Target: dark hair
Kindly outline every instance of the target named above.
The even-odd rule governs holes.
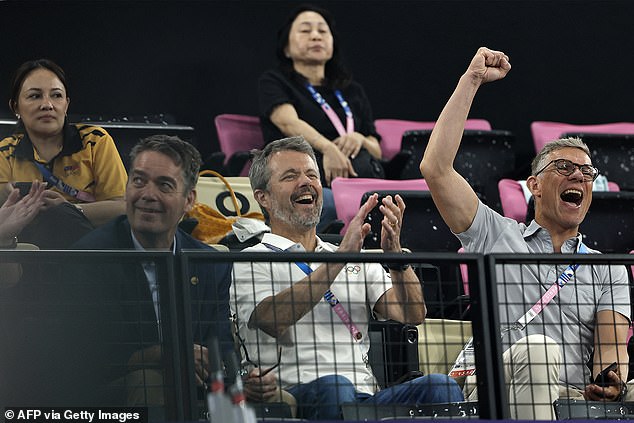
[[[302,82],[306,79],[294,70],[292,60],[286,56],[285,52],[288,42],[291,28],[293,23],[299,14],[307,11],[311,11],[317,13],[323,17],[330,29],[333,39],[333,54],[331,59],[326,63],[325,70],[325,85],[331,88],[344,88],[351,83],[352,77],[350,73],[344,65],[338,34],[333,16],[325,9],[309,4],[302,4],[294,9],[288,17],[284,24],[278,31],[276,53],[279,63],[279,68],[285,75],[291,79],[297,79]]]
[[[47,69],[56,75],[63,85],[68,97],[68,89],[64,70],[58,65],[52,61],[47,59],[38,59],[25,62],[15,72],[9,89],[10,95],[10,105],[11,111],[15,113],[19,95],[24,81],[32,71],[39,69]]]
[[[185,184],[185,190],[184,195],[187,195],[191,190],[195,188],[198,178],[200,166],[202,162],[200,154],[196,148],[191,144],[182,140],[176,136],[161,135],[153,135],[142,139],[134,146],[130,152],[130,163],[133,164],[138,155],[145,151],[155,151],[165,155],[172,159],[177,166],[181,167]]]

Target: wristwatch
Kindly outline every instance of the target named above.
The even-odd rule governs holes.
[[[626,396],[628,392],[628,388],[627,383],[621,380],[621,386],[619,395],[616,399],[615,401],[624,401]]]
[[[18,241],[17,237],[14,236],[11,243],[7,245],[0,245],[0,249],[16,249],[18,242]]]
[[[398,263],[392,262],[390,263],[384,263],[384,266],[391,270],[404,272],[405,271],[410,267],[410,263]]]

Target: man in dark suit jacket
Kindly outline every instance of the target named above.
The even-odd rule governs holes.
[[[74,249],[131,249],[174,254],[183,249],[215,250],[193,238],[177,227],[185,212],[191,210],[196,198],[195,188],[201,161],[199,153],[193,146],[175,137],[157,135],[142,140],[131,150],[131,165],[126,190],[126,215],[117,218],[87,235],[74,245]],[[101,321],[107,321],[106,338],[109,345],[108,362],[111,366],[110,378],[126,376],[121,382],[127,389],[127,402],[131,405],[162,405],[164,398],[165,377],[162,367],[169,345],[163,337],[164,328],[171,322],[160,321],[165,316],[159,308],[168,299],[158,297],[166,291],[158,290],[166,276],[158,258],[155,263],[150,256],[146,261],[101,264],[90,267],[91,277],[90,285],[105,305],[101,310],[107,314]],[[227,264],[194,262],[188,266],[189,278],[181,281],[176,258],[176,295],[180,295],[181,282],[189,286],[190,295],[195,373],[196,381],[201,387],[208,376],[207,350],[205,343],[212,333],[226,349],[232,347],[229,317],[229,289],[231,281],[231,266]]]

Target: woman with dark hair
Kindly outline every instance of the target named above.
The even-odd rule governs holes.
[[[33,224],[39,224],[37,232],[29,241],[43,248],[69,245],[93,226],[101,225],[116,216],[125,213],[125,204],[123,200],[127,175],[113,140],[103,128],[82,124],[68,124],[66,114],[70,103],[64,71],[50,60],[40,59],[24,63],[16,71],[10,90],[9,106],[19,121],[13,135],[0,141],[0,202],[4,202],[15,187],[38,180],[46,182],[48,187],[43,196],[44,208]],[[55,233],[61,233],[63,237],[57,237]]]
[[[342,61],[341,51],[334,21],[326,10],[310,5],[302,5],[294,10],[278,33],[277,55],[279,62],[279,69],[265,72],[259,79],[259,96],[262,126],[265,139],[268,143],[279,138],[301,135],[308,141],[315,151],[323,185],[328,188],[335,177],[383,177],[384,173],[379,161],[381,157],[380,138],[375,129],[370,104],[361,85],[352,80]],[[326,205],[328,202],[328,192],[324,192]]]

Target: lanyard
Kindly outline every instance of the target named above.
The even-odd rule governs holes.
[[[91,194],[87,192],[79,190],[67,184],[59,178],[54,175],[47,167],[40,163],[36,161],[33,162],[38,168],[44,179],[53,187],[57,188],[68,195],[78,199],[79,200],[85,202],[93,202],[97,199]]]
[[[511,331],[518,330],[522,330],[536,317],[540,314],[543,310],[566,284],[573,279],[575,271],[579,268],[579,264],[570,265],[562,272],[554,283],[530,309],[512,325],[501,330],[502,336]],[[472,336],[463,348],[449,374],[452,377],[460,377],[474,375],[476,371],[475,354],[473,340]],[[576,253],[581,254],[587,254],[589,249],[581,242],[579,242]]]
[[[334,92],[346,115],[346,128],[344,128],[340,118],[322,96],[309,82],[306,82],[306,87],[311,94],[313,98],[320,106],[335,128],[340,136],[354,132],[354,121],[352,112],[347,102],[342,95],[340,90],[335,90]]]
[[[353,339],[358,342],[362,342],[363,335],[354,323],[348,313],[333,292],[329,288],[324,295],[324,299],[331,307],[347,328],[351,334]],[[294,262],[306,275],[310,275],[313,271],[307,263],[303,262]],[[278,247],[267,243],[262,243],[268,248],[274,251],[279,252],[285,251]]]
[[[533,319],[539,315],[558,293],[569,281],[573,279],[575,271],[579,268],[580,264],[571,264],[561,273],[557,279],[536,303],[513,325],[513,329],[524,329]],[[576,252],[579,254],[587,254],[589,249],[580,241]]]

